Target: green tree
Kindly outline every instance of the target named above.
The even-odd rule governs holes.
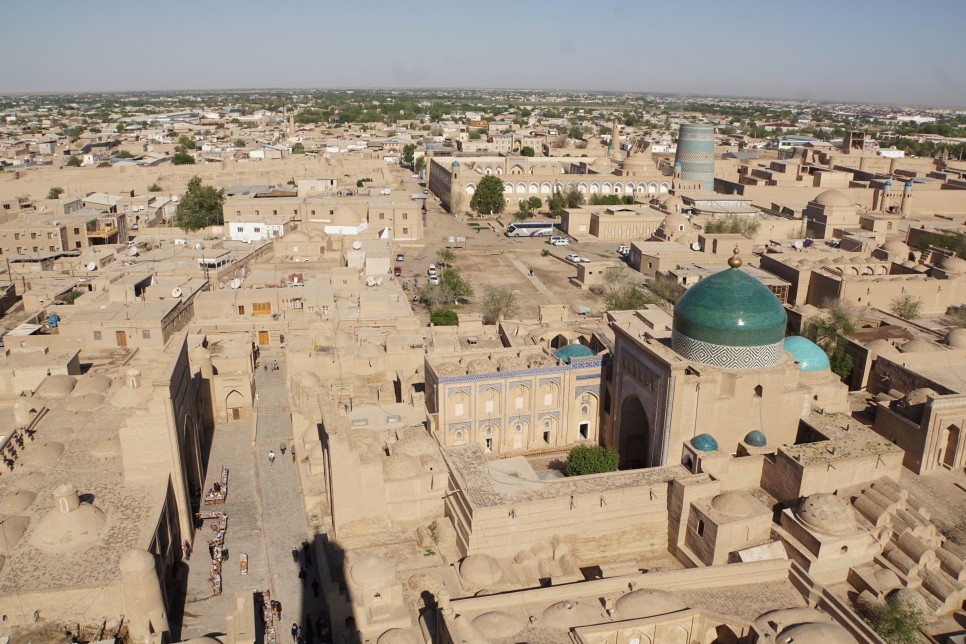
[[[447,268],[442,271],[440,275],[440,285],[445,292],[450,295],[452,300],[455,301],[459,298],[464,297],[468,297],[473,295],[473,289],[469,282],[465,280],[457,269]]]
[[[162,187],[159,183],[155,182],[148,186],[147,190],[150,192],[160,192],[162,191]]]
[[[555,191],[552,196],[548,199],[547,204],[549,211],[555,216],[559,216],[567,206],[567,201],[564,195],[557,191]]]
[[[133,158],[133,154],[127,150],[119,150],[115,156],[117,158],[124,159],[128,159]]]
[[[494,175],[487,175],[481,179],[470,201],[470,207],[479,214],[492,214],[502,212],[505,205],[503,181],[498,177]]]
[[[572,448],[568,454],[565,464],[565,472],[567,476],[576,476],[617,471],[620,456],[617,452],[598,445],[579,445]]]
[[[483,131],[479,129],[471,129],[468,133],[469,140],[481,140]]]
[[[304,154],[305,151],[304,144],[300,142],[298,142],[293,145],[292,150],[292,154]]]
[[[64,189],[60,187],[51,187],[46,198],[50,200],[55,200],[60,198],[64,191]]]
[[[184,165],[195,164],[196,162],[193,156],[186,151],[182,146],[177,146],[174,156],[172,154],[172,165]]]
[[[802,330],[802,335],[819,345],[829,357],[831,370],[844,380],[849,376],[853,362],[852,357],[846,352],[847,340],[847,334],[854,332],[856,323],[855,314],[851,309],[840,304],[836,304],[828,307],[824,315],[813,318],[806,322]]]
[[[961,306],[951,310],[946,317],[945,321],[951,326],[955,328],[966,328],[966,307]]]
[[[865,619],[882,638],[891,644],[916,644],[925,640],[920,637],[920,632],[926,621],[923,612],[914,604],[909,601],[890,597],[883,603],[863,610]]]
[[[196,149],[197,146],[195,140],[187,135],[180,135],[177,142],[180,147],[187,149]]]
[[[402,160],[402,164],[408,167],[412,167],[414,162],[414,155],[416,147],[415,144],[407,144],[403,147]]]
[[[450,265],[455,259],[455,253],[451,250],[446,248],[442,248],[437,251],[436,258],[437,256],[437,261],[442,267],[446,267]]]
[[[75,156],[71,156],[66,163],[66,167],[81,167],[82,164],[79,158]]]
[[[578,125],[572,125],[568,131],[568,138],[575,140],[583,140],[584,130]]]
[[[242,148],[246,147],[246,143],[244,139],[240,138],[236,138],[233,143],[234,147]]]
[[[415,161],[414,165],[414,169],[416,173],[421,173],[425,168],[426,161],[424,156],[419,156]]]
[[[565,199],[567,208],[575,208],[583,204],[585,200],[583,195],[576,187],[572,186],[565,195]]]
[[[435,326],[457,326],[459,322],[457,313],[449,308],[436,308],[431,314],[431,323]]]
[[[907,320],[914,320],[920,317],[922,308],[923,300],[907,293],[899,296],[891,301],[889,310],[892,314]]]
[[[527,210],[531,212],[538,210],[542,207],[543,203],[542,199],[536,196],[532,196],[526,200]]]
[[[530,146],[523,146],[519,152],[520,156],[529,157],[535,157],[535,150]]]
[[[125,125],[122,123],[118,123],[115,128],[115,132],[118,133],[123,133],[125,130]]]
[[[723,217],[714,219],[705,224],[704,228],[704,232],[708,234],[739,234],[749,238],[753,238],[760,228],[760,223],[756,217],[730,215]]]
[[[200,177],[194,176],[188,183],[187,190],[181,199],[177,207],[174,220],[176,225],[183,230],[190,231],[201,229],[214,225],[222,225],[224,220],[223,211],[224,194],[212,186],[202,185]]]
[[[518,312],[518,305],[516,295],[509,289],[486,285],[481,301],[483,324],[495,324],[501,320],[506,318],[515,316]]]

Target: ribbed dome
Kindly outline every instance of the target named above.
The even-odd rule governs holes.
[[[672,344],[675,351],[687,359],[725,368],[741,369],[766,367],[780,364],[784,357],[782,344],[787,320],[785,311],[780,301],[764,284],[738,268],[730,268],[709,276],[689,288],[674,307]]]
[[[817,493],[811,495],[804,500],[799,507],[797,513],[798,519],[817,532],[835,536],[841,536],[853,534],[858,530],[854,514],[849,503],[842,498],[832,494],[824,493]]]
[[[852,206],[853,204],[846,195],[837,190],[832,189],[819,194],[814,200],[814,203],[825,206]]]
[[[691,444],[696,450],[709,452],[718,450],[718,445],[716,439],[708,433],[702,433],[691,439]]]
[[[798,363],[800,371],[810,372],[828,370],[830,365],[827,355],[818,345],[804,337],[798,336],[790,336],[784,339],[784,349],[793,355],[794,360]]]
[[[767,444],[766,436],[759,430],[751,430],[744,438],[744,442],[753,447],[765,447]]]

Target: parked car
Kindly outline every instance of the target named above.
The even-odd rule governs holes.
[[[571,241],[570,237],[560,236],[551,236],[548,241],[551,245],[560,246],[565,246],[570,245]]]
[[[590,260],[586,258],[579,256],[576,254],[571,253],[566,256],[564,260],[575,263],[583,263],[590,262]]]
[[[435,264],[430,264],[428,268],[427,273],[429,276],[436,276],[437,274],[437,268]]]
[[[623,244],[618,247],[617,251],[620,255],[625,256],[630,253],[630,249],[629,245]]]
[[[438,285],[440,284],[440,280],[439,276],[434,274],[429,277],[429,284],[434,285]]]
[[[396,261],[399,262],[405,261],[405,253],[401,252],[398,252],[396,256]]]
[[[397,277],[401,276],[402,272],[402,268],[399,266],[395,266],[393,269],[393,275]]]

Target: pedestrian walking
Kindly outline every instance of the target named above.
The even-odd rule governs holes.
[[[298,576],[300,580],[303,585],[306,583],[307,574],[304,568],[305,567],[300,567],[300,570]]]
[[[312,564],[312,560],[311,555],[310,546],[308,542],[303,542],[302,545],[303,552],[306,565],[311,566]]]
[[[285,454],[287,447],[287,446],[286,442],[282,441],[280,441],[279,446],[279,448],[283,456]]]
[[[268,453],[268,459],[270,463],[270,465],[273,465],[276,457],[275,452],[271,449]]]
[[[299,626],[294,622],[291,629],[292,640],[297,643],[299,638],[300,632]]]
[[[318,580],[314,579],[311,584],[311,587],[315,598],[318,598],[319,594],[319,590],[320,586]]]
[[[271,605],[273,614],[276,620],[281,620],[282,612],[282,606],[280,602],[276,600],[272,600]]]
[[[294,464],[296,461],[296,454],[295,447],[294,443],[290,446],[292,461]]]
[[[529,276],[532,277],[534,273],[532,268],[530,269],[529,270]]]

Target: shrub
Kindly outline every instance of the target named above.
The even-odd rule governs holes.
[[[899,599],[889,598],[885,603],[867,609],[863,611],[865,619],[880,636],[891,644],[916,644],[922,641],[919,634],[921,627],[925,625],[925,618],[921,610],[910,602]]]
[[[566,459],[565,472],[567,476],[576,476],[616,471],[618,469],[619,455],[616,451],[611,450],[599,445],[578,445],[571,449]]]
[[[431,323],[436,326],[458,326],[458,316],[456,312],[448,308],[438,308],[431,313]]]
[[[903,294],[893,300],[890,304],[890,311],[892,314],[907,320],[913,320],[920,317],[923,302],[921,298],[915,297],[909,294]]]

